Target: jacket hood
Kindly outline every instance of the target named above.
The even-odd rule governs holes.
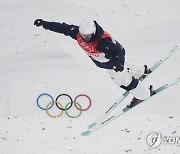
[[[96,27],[96,31],[95,35],[93,35],[90,41],[91,42],[95,41],[101,38],[104,33],[104,31],[100,25],[95,21],[94,20]]]

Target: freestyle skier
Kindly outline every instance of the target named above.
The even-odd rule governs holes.
[[[112,80],[120,87],[130,92],[133,96],[133,98],[129,106],[129,107],[133,106],[150,97],[150,92],[148,88],[143,87],[136,74],[135,71],[131,71],[131,70],[128,65],[125,61],[125,50],[121,44],[116,40],[114,39],[105,31],[103,29],[96,21],[90,20],[83,20],[80,24],[79,26],[75,25],[70,25],[64,22],[63,23],[46,21],[42,19],[37,19],[34,21],[34,25],[38,27],[42,26],[44,29],[52,31],[63,34],[72,38],[77,41],[80,46],[87,54],[94,63],[99,67],[107,70]],[[145,67],[141,74],[145,73],[148,74],[150,70],[146,67]]]

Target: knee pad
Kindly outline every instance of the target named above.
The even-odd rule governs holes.
[[[128,86],[123,85],[119,86],[122,88],[128,91],[129,91],[136,88],[139,82],[138,78],[137,80],[134,76],[132,76],[132,80],[131,80],[130,84],[126,85]]]

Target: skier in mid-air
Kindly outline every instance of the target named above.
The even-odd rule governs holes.
[[[107,70],[112,80],[120,87],[130,92],[133,96],[133,98],[129,106],[129,107],[133,107],[135,105],[139,103],[143,100],[148,98],[150,96],[150,92],[148,88],[143,87],[141,83],[136,75],[135,71],[130,71],[131,69],[130,68],[126,66],[125,59],[125,50],[121,44],[117,41],[112,38],[108,33],[104,31],[100,25],[95,21],[91,20],[83,20],[80,24],[79,26],[74,25],[70,25],[66,23],[53,22],[49,22],[41,19],[37,19],[34,21],[34,25],[38,27],[41,26],[45,29],[48,30],[64,34],[64,35],[69,36],[77,41],[80,46],[87,54],[95,64],[99,67]],[[144,69],[142,73],[146,73],[147,74],[149,73],[149,69],[145,66]]]

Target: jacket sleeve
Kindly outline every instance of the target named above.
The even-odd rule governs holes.
[[[67,36],[69,36],[74,39],[76,39],[76,37],[79,31],[79,26],[73,25],[69,25],[63,22],[64,23],[53,22],[43,21],[43,28],[45,28],[47,30],[53,31],[59,33],[61,33]]]
[[[107,61],[109,62],[102,62],[104,63],[94,60],[93,58],[92,60],[96,65],[97,66],[101,68],[108,69],[113,69],[113,65],[114,67],[116,65],[114,61],[112,60]]]
[[[105,38],[101,40],[100,40],[98,44],[97,49],[102,52],[105,53],[105,57],[111,60],[109,61],[108,65],[112,65],[116,66],[116,65],[120,64],[124,65],[125,59],[125,52],[124,48],[120,45],[120,43],[116,41],[114,43],[111,38]]]

